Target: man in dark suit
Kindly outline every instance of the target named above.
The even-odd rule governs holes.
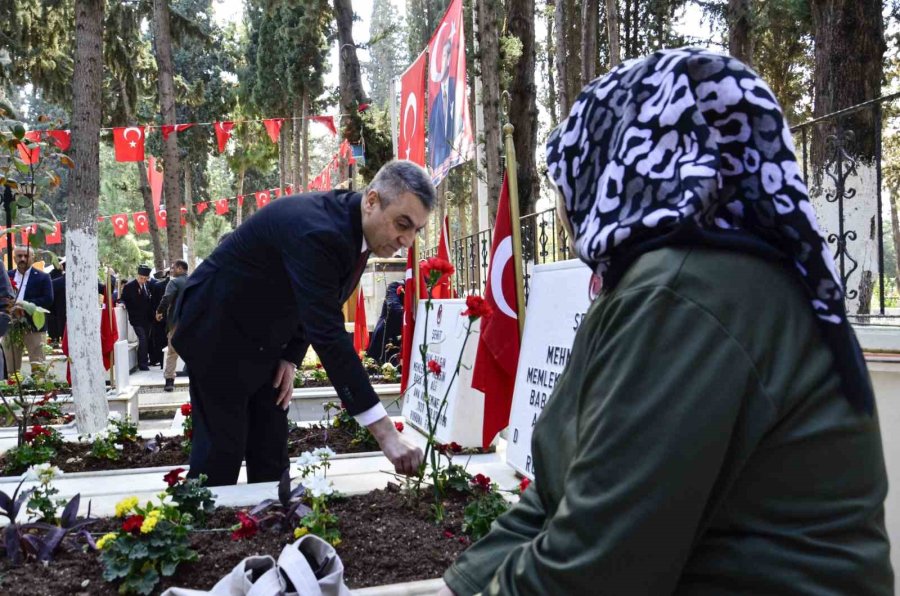
[[[149,347],[148,352],[150,365],[153,366],[159,365],[162,369],[163,363],[163,350],[167,345],[168,341],[167,334],[167,326],[164,316],[161,320],[157,319],[156,314],[170,280],[168,268],[165,272],[157,272],[155,280],[152,277],[149,283],[151,295],[151,307],[153,314],[153,320],[151,325]]]
[[[13,284],[16,297],[16,301],[26,301],[48,310],[53,306],[53,292],[52,283],[49,275],[34,268],[34,251],[29,247],[22,246],[14,248],[14,257],[16,265],[16,269],[8,271],[8,277]],[[29,320],[29,331],[24,336],[24,343],[29,355],[29,359],[32,364],[43,364],[45,360],[43,347],[46,342],[46,322],[39,329]],[[3,347],[6,359],[8,372],[17,372],[21,369],[22,352],[20,347],[11,345],[8,338],[4,338]]]
[[[55,342],[61,341],[65,329],[67,317],[66,309],[65,268],[65,257],[59,260],[59,267],[53,270],[50,274],[53,293],[53,302],[50,314],[46,315],[48,336]]]
[[[287,452],[287,416],[296,368],[312,344],[347,411],[371,431],[398,473],[414,474],[422,460],[422,451],[407,444],[399,435],[375,393],[344,326],[342,306],[356,288],[370,252],[385,258],[412,244],[417,231],[425,225],[436,193],[425,170],[409,161],[393,161],[383,167],[363,194],[340,190],[282,198],[262,208],[239,227],[190,275],[176,305],[177,325],[171,342],[188,366],[194,429],[189,475],[207,474],[209,485],[234,484],[246,457],[248,482],[276,481],[289,464]]]
[[[400,350],[400,338],[402,331],[402,326],[404,309],[402,291],[403,293],[404,281],[395,281],[387,286],[381,313],[370,338],[366,353],[380,364],[391,362]]]
[[[154,319],[154,313],[151,307],[151,291],[149,280],[151,269],[148,265],[139,265],[137,278],[126,284],[122,290],[121,302],[125,304],[129,320],[138,338],[138,352],[137,357],[139,370],[145,371],[149,370],[149,344],[151,327]]]

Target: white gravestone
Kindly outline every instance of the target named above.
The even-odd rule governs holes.
[[[114,345],[114,371],[116,387],[116,393],[121,394],[127,392],[130,388],[130,373],[129,350],[129,343],[125,340],[119,340]]]
[[[590,304],[589,291],[591,270],[579,260],[569,260],[535,267],[532,275],[522,344],[519,359],[507,438],[507,464],[533,480],[534,475],[531,451],[532,430],[568,360],[576,331]]]
[[[474,323],[462,356],[459,375],[451,382],[455,368],[460,358],[469,318],[460,314],[466,309],[465,300],[457,299],[432,301],[433,307],[428,313],[427,331],[428,335],[427,361],[434,360],[440,364],[442,370],[439,376],[429,372],[428,401],[431,405],[431,420],[435,418],[446,393],[447,403],[437,424],[436,440],[441,443],[455,442],[464,447],[481,447],[484,406],[484,394],[471,387],[472,368],[476,353],[480,327],[479,321]],[[419,349],[424,340],[426,327],[425,300],[419,302],[411,359],[412,369],[409,384],[404,398],[402,415],[416,428],[427,435],[429,413],[425,398],[423,378],[424,365]]]

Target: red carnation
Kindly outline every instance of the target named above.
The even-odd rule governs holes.
[[[479,490],[486,492],[490,490],[491,482],[490,478],[480,473],[478,473],[472,478],[471,483],[472,487]]]
[[[16,380],[13,378],[7,380],[7,385],[12,386],[16,385]]]
[[[462,452],[462,448],[459,444],[455,442],[451,442],[448,447],[451,452],[456,453],[460,453]]]
[[[432,257],[420,264],[420,269],[428,287],[432,288],[440,283],[455,272],[455,267],[447,260],[436,257]]]
[[[432,359],[427,363],[428,369],[432,374],[439,375],[442,369],[440,364],[435,360]]]
[[[132,515],[125,519],[122,525],[122,530],[137,535],[140,531],[140,529],[144,521],[144,516],[140,515]]]
[[[524,477],[521,481],[519,485],[519,490],[520,492],[524,492],[528,487],[531,483],[531,481],[528,477]]]
[[[256,519],[242,511],[238,511],[236,515],[240,523],[233,527],[231,538],[236,541],[254,536],[258,530],[258,523]]]
[[[24,442],[29,443],[31,443],[36,437],[35,433],[33,431],[27,430],[23,433],[23,438]]]
[[[395,427],[398,432],[403,432],[404,428],[404,426],[403,422],[399,421],[395,421],[394,424]]]
[[[182,479],[180,475],[186,470],[180,467],[172,470],[164,475],[164,480],[170,488],[171,487],[179,483]]]
[[[463,316],[467,316],[473,321],[479,318],[486,318],[492,315],[493,311],[492,307],[480,296],[471,295],[466,298],[466,303],[467,309],[460,314]]]
[[[455,537],[454,533],[448,530],[444,530],[443,534],[445,538],[450,539],[456,538]]]
[[[180,410],[182,415],[185,416],[190,416],[192,412],[192,408],[190,403],[186,403],[181,406]]]
[[[34,414],[35,417],[46,418],[51,418],[52,416],[50,412],[47,410],[42,408],[35,411]]]

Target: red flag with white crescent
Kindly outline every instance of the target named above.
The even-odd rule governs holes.
[[[277,144],[279,139],[280,131],[284,121],[284,118],[274,118],[272,119],[267,119],[263,120],[264,126],[269,137],[272,142]]]
[[[282,195],[282,190],[279,186],[274,188],[270,189],[270,195],[274,195],[274,198],[280,198]]]
[[[150,187],[154,209],[158,211],[161,201],[164,176],[164,172],[158,169],[158,163],[155,157],[151,155],[148,161],[147,171],[148,181]]]
[[[37,227],[36,223],[31,225],[27,225],[22,228],[20,233],[21,235],[22,245],[29,246],[29,236],[37,232]]]
[[[126,235],[129,232],[128,215],[123,213],[123,214],[112,215],[110,219],[113,227],[114,236],[119,237]]]
[[[243,207],[244,201],[244,195],[238,195],[237,198],[237,202],[239,207]]]
[[[450,262],[449,237],[449,218],[445,215],[442,225],[438,244],[437,255],[440,258]],[[451,278],[449,275],[442,278],[432,291],[433,298],[438,299],[448,299],[453,298],[451,286]]]
[[[227,142],[231,136],[231,132],[234,126],[234,122],[230,121],[216,121],[214,125],[219,153],[223,153]]]
[[[54,231],[51,233],[46,235],[45,240],[46,245],[53,245],[62,243],[62,235],[61,222],[57,221],[54,226]]]
[[[116,161],[121,162],[140,162],[144,161],[144,148],[145,136],[144,134],[145,126],[132,126],[130,127],[118,127],[113,129],[115,156]]]
[[[426,52],[423,51],[401,77],[400,127],[398,137],[398,151],[397,158],[409,160],[425,167],[425,79],[427,63]]]
[[[484,300],[493,308],[493,316],[481,320],[481,329],[471,386],[485,393],[483,432],[483,446],[488,447],[497,433],[508,425],[519,355],[520,344],[516,284],[513,262],[513,244],[507,180],[504,176],[493,235],[492,252]]]
[[[156,216],[158,227],[163,228],[167,227],[167,211],[165,208],[157,209]]]
[[[217,215],[224,215],[228,213],[229,209],[228,201],[227,197],[219,200],[215,201],[215,211]]]
[[[133,213],[134,230],[136,234],[146,234],[150,232],[149,223],[149,219],[147,213],[143,211]]]
[[[368,349],[369,335],[366,317],[364,295],[362,285],[360,285],[358,290],[354,323],[354,331],[353,338],[354,348],[357,354]]]
[[[176,133],[184,131],[194,126],[196,123],[184,123],[186,124],[164,125],[161,126],[161,132],[164,140],[167,140],[172,132],[176,132]]]
[[[265,190],[255,192],[256,203],[258,208],[262,208],[269,203],[271,199],[269,191]]]
[[[70,130],[49,130],[45,132],[53,141],[57,148],[61,151],[67,151],[71,144],[71,135]]]
[[[204,202],[200,202],[196,203],[196,210],[198,215],[202,214],[204,212],[208,209],[209,205],[208,201],[202,201]]]
[[[40,148],[39,142],[41,137],[41,131],[28,131],[24,134],[24,138],[31,143],[19,142],[17,147],[20,158],[25,165],[31,165],[39,162]]]
[[[331,133],[336,136],[338,134],[337,131],[334,120],[334,117],[329,115],[315,115],[307,117],[310,120],[322,124],[328,128]]]

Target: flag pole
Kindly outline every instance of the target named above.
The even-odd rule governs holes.
[[[503,113],[507,121],[503,128],[505,142],[506,162],[506,172],[509,195],[509,203],[511,223],[513,258],[513,264],[515,277],[519,335],[521,340],[524,329],[525,307],[523,273],[522,269],[521,228],[519,210],[519,198],[517,184],[517,164],[513,136],[515,128],[509,121],[510,95],[506,90],[503,94],[504,105]]]
[[[412,273],[414,282],[413,287],[414,293],[412,301],[413,309],[412,317],[414,320],[417,312],[420,290],[420,272],[418,250],[419,241],[415,240],[409,250],[413,251],[413,269]]]

